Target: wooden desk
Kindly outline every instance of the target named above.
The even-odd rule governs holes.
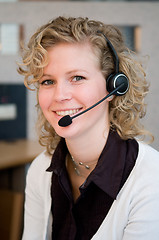
[[[22,139],[20,140],[19,140],[11,142],[4,141],[0,141],[0,170],[3,169],[14,167],[21,165],[23,165],[29,163],[40,153],[45,149],[44,147],[40,146],[40,144],[36,141]]]
[[[40,146],[40,144],[36,141],[26,140],[22,139],[16,141],[10,142],[0,141],[0,188],[3,189],[7,189],[16,191],[21,192],[23,192],[25,187],[25,181],[26,177],[27,165],[33,161],[36,156],[42,152],[45,148]]]
[[[24,197],[24,193],[26,178],[26,173],[28,168],[27,165],[32,162],[37,155],[42,152],[45,148],[40,146],[38,142],[27,140],[23,139],[11,142],[0,141],[0,227],[1,239],[10,240],[20,240],[22,235],[23,223],[23,211]]]

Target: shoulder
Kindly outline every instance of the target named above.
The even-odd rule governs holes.
[[[159,166],[159,152],[147,144],[142,142],[138,142],[139,146],[139,152],[137,160],[142,163],[143,161],[144,163],[145,164],[150,166],[148,167],[154,167],[156,166],[158,170]]]
[[[146,144],[142,142],[138,142],[139,146],[139,151],[138,156],[136,160],[136,163],[132,171],[131,175],[136,183],[137,180],[138,184],[136,185],[135,183],[135,186],[140,186],[140,184],[143,186],[149,185],[151,188],[152,189],[157,187],[158,189],[159,185],[159,152],[147,144]]]
[[[44,239],[46,234],[48,223],[52,223],[49,221],[51,221],[49,216],[51,207],[51,197],[50,193],[51,181],[52,173],[46,171],[50,164],[51,160],[51,156],[47,155],[46,152],[42,152],[41,154],[34,159],[30,166],[28,170],[26,182],[25,195],[25,209],[24,228],[23,239]]]
[[[41,171],[46,170],[49,166],[51,162],[51,156],[46,153],[48,152],[44,151],[36,157],[31,164],[29,168],[29,171],[34,171],[43,172]]]
[[[141,199],[146,202],[147,201],[152,202],[159,199],[159,152],[150,146],[142,142],[138,142],[139,146],[139,150],[135,165],[130,174],[126,182],[120,192],[118,196],[118,199],[123,199],[124,203],[126,198],[127,204],[129,203],[127,202],[132,202],[132,206],[137,201],[141,202]],[[159,210],[159,201],[157,207]]]
[[[51,156],[50,156],[44,151],[34,159],[29,168],[27,174],[27,186],[33,187],[34,185],[34,189],[36,187],[39,189],[41,189],[50,183],[52,181],[50,181],[52,174],[53,173],[49,172],[46,171],[49,166],[51,162]]]

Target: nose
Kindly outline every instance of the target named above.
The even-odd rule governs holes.
[[[62,82],[58,82],[55,87],[54,90],[54,100],[59,102],[61,101],[70,100],[72,97],[71,86],[70,88],[69,84]]]

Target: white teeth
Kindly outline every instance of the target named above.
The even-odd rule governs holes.
[[[80,110],[78,109],[72,109],[74,110],[60,111],[56,111],[56,114],[60,116],[71,115],[72,115],[78,112]]]

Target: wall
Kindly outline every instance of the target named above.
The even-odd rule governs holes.
[[[151,2],[85,2],[46,2],[48,1],[38,3],[34,2],[0,3],[0,23],[14,23],[23,24],[25,31],[25,39],[26,42],[33,32],[42,24],[59,15],[74,16],[87,16],[94,19],[103,21],[107,23],[118,25],[141,26],[141,54],[148,54],[150,58],[147,68],[147,75],[151,85],[149,96],[147,97],[148,107],[147,115],[144,122],[147,127],[155,135],[155,141],[152,145],[159,150],[159,129],[158,125],[159,115],[158,105],[159,99],[159,83],[158,76],[159,54],[159,33],[158,29],[159,23],[159,3]],[[22,77],[17,74],[16,69],[16,62],[20,56],[0,56],[0,82],[21,82],[23,81]],[[27,120],[28,124],[27,133],[28,138],[32,139],[35,138],[34,126],[36,118],[36,111],[34,107],[36,97],[34,92],[29,92],[27,101],[28,103],[27,116],[28,116]]]

